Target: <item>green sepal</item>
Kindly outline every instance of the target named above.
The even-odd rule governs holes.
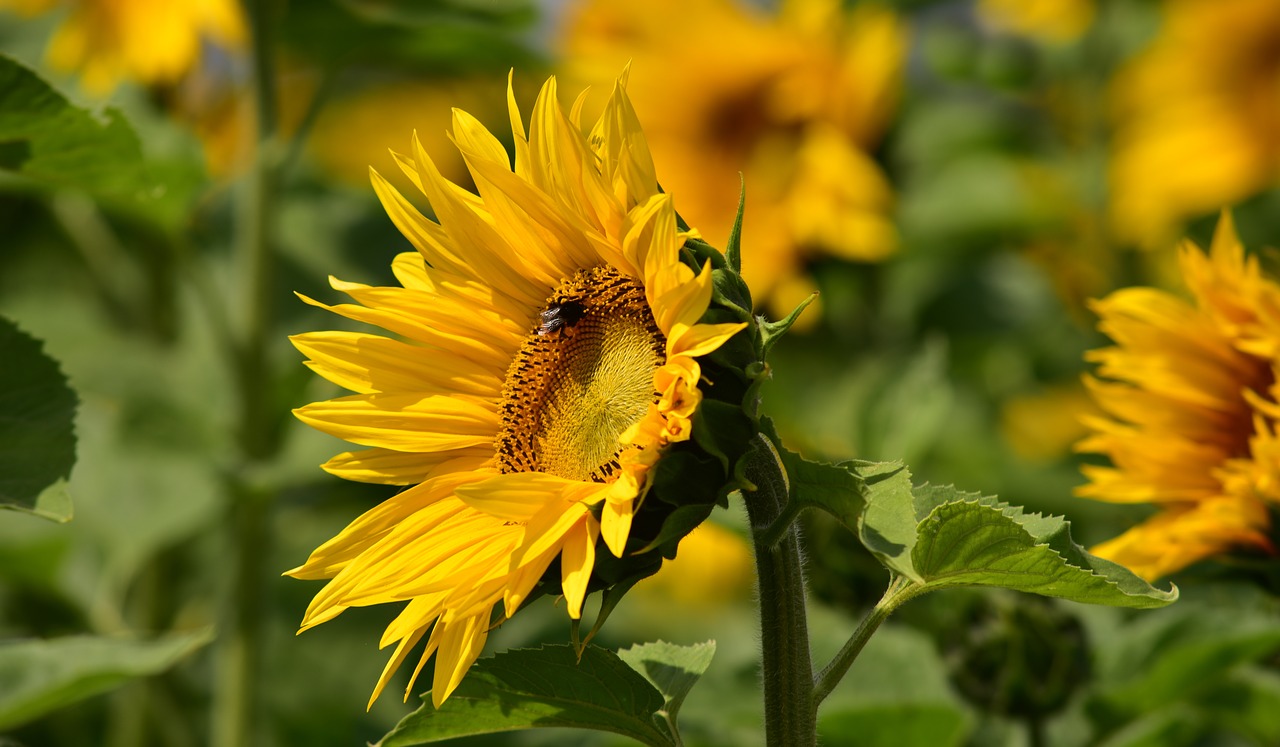
[[[745,178],[740,171],[740,194],[738,206],[730,234],[726,243],[724,254],[728,268],[736,275],[741,275],[741,234],[745,204]]]
[[[655,466],[652,473],[649,491],[645,500],[658,500],[675,507],[695,503],[703,504],[711,503],[720,492],[724,481],[724,474],[721,463],[714,458],[682,445],[675,445],[669,447]]]
[[[722,270],[726,268],[726,261],[720,251],[701,238],[687,238],[681,251],[687,261],[691,261],[696,271],[700,271],[705,264],[710,263],[713,270]]]
[[[625,595],[634,585],[648,576],[644,575],[636,575],[618,582],[604,589],[602,595],[601,605],[591,628],[585,638],[579,638],[581,619],[571,619],[571,642],[580,659],[584,652],[586,647],[599,631],[615,609],[617,605]]]
[[[642,553],[660,549],[663,557],[670,559],[676,558],[678,542],[691,532],[708,518],[716,504],[692,504],[675,509],[665,520],[658,534],[645,546],[638,551]]]
[[[649,540],[637,533],[629,538],[622,557],[618,557],[609,552],[602,543],[598,545],[591,581],[588,589],[589,593],[621,584],[632,585],[637,581],[652,575],[660,569],[663,558],[659,553],[640,552]],[[560,594],[560,568],[553,563],[554,575],[549,572],[544,574],[542,583],[548,591],[554,590],[556,594]]]
[[[765,383],[772,379],[772,369],[766,361],[755,361],[747,366],[744,372],[747,377],[749,384],[740,403],[745,413],[749,418],[757,420],[761,417],[761,407],[763,400],[762,388]]]
[[[732,466],[747,450],[756,430],[755,426],[737,404],[704,398],[693,421],[692,438],[703,451],[719,460],[726,474],[732,474]]]
[[[740,275],[728,269],[718,269],[712,271],[712,285],[713,289],[712,300],[713,305],[719,305],[733,312],[735,317],[734,321],[749,322],[753,319],[752,308],[753,304],[749,288]]]
[[[759,318],[758,325],[760,337],[760,346],[759,357],[763,359],[767,357],[772,348],[780,338],[788,332],[799,316],[817,297],[819,293],[815,292],[799,303],[787,316],[780,320],[772,322]]]
[[[657,716],[666,706],[666,698],[641,675],[614,653],[591,645],[579,654],[572,646],[561,645],[508,651],[476,661],[453,693],[437,710],[426,693],[423,697],[427,702],[399,722],[395,728],[378,742],[376,747],[405,747],[436,742],[458,737],[535,728],[562,727],[597,730],[619,734],[651,747],[672,747],[676,743],[665,721]]]

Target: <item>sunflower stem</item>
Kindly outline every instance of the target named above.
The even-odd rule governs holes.
[[[267,357],[272,329],[274,263],[273,245],[275,202],[279,168],[275,75],[271,41],[275,7],[272,0],[244,0],[251,33],[254,74],[252,80],[256,108],[257,142],[240,209],[241,227],[237,248],[242,287],[246,293],[235,375],[240,404],[238,441],[242,465],[228,480],[229,505],[224,528],[232,557],[231,579],[224,605],[222,630],[215,656],[215,678],[211,725],[211,747],[243,747],[254,743],[254,713],[261,667],[262,580],[264,576],[271,494],[246,480],[255,464],[266,460],[276,451],[278,442],[272,406],[273,376]]]
[[[774,548],[788,535],[792,527],[802,512],[804,507],[797,502],[788,500],[777,517],[766,527],[755,533],[756,541],[765,547]]]
[[[753,532],[759,591],[766,740],[768,747],[813,747],[816,743],[816,701],[813,697],[814,684],[805,608],[805,585],[798,531],[794,524],[788,524],[785,532],[775,541],[766,534],[783,513],[788,500],[785,470],[775,447],[762,435],[758,435],[747,457],[746,476],[757,488],[743,494]]]
[[[895,574],[881,599],[862,620],[848,641],[816,677],[813,693],[814,710],[831,692],[847,672],[868,641],[880,626],[897,608],[910,599],[924,592],[923,588],[906,577]]]

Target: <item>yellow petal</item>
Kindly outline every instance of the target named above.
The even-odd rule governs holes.
[[[570,618],[579,619],[595,560],[595,546],[599,531],[596,522],[589,520],[577,526],[565,536],[563,550],[561,556],[562,580],[562,590],[565,597]]]
[[[335,456],[320,467],[326,471],[340,478],[361,482],[392,485],[413,485],[424,481],[436,474],[455,472],[467,472],[480,470],[492,462],[492,449],[481,446],[431,454],[395,451],[378,448],[347,452]]]
[[[492,443],[500,424],[494,412],[472,400],[456,397],[389,394],[366,394],[347,397],[310,404],[294,410],[294,414],[305,423],[330,434],[358,444],[400,451],[440,452]]]
[[[633,501],[624,502],[606,501],[603,505],[601,520],[601,533],[609,550],[617,557],[622,557],[633,518]]]

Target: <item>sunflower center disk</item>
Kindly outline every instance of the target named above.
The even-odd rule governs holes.
[[[503,427],[496,440],[497,461],[501,472],[540,471],[573,480],[607,481],[618,468],[619,435],[642,419],[658,396],[653,384],[654,371],[665,362],[665,337],[656,325],[640,282],[608,266],[581,270],[561,284],[540,314],[540,325],[527,337],[508,370],[501,405]]]

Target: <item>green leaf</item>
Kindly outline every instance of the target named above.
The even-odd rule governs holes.
[[[74,427],[77,398],[55,361],[43,352],[41,342],[19,330],[11,321],[0,317],[0,357],[5,362],[0,368],[0,507],[21,510],[64,522],[70,520],[72,511],[65,484],[75,460],[76,442]]]
[[[163,672],[213,639],[213,630],[207,629],[192,633],[171,635],[151,640],[137,640],[82,636],[45,640],[23,640],[0,643],[0,719],[0,731],[27,722],[77,701],[105,692],[130,680]]]
[[[708,669],[715,652],[715,640],[687,646],[681,646],[661,641],[637,645],[618,651],[618,656],[647,680],[662,694],[665,700],[664,710],[670,723],[674,729],[679,710],[685,698],[701,676]]]
[[[851,461],[834,464],[810,461],[782,446],[772,419],[761,417],[761,430],[772,441],[781,460],[788,482],[789,500],[795,504],[796,509],[816,508],[826,511],[856,534],[858,519],[865,506],[864,494],[868,487],[860,473],[863,468],[875,472],[874,463]]]
[[[0,142],[3,146],[0,167],[55,186],[80,188],[99,196],[113,196],[134,199],[142,197],[149,186],[142,165],[142,155],[138,139],[119,110],[108,108],[98,115],[73,105],[30,70],[8,57],[0,56]]]
[[[664,697],[647,680],[611,652],[595,647],[586,647],[579,662],[572,646],[563,645],[510,651],[477,661],[457,688],[439,709],[433,707],[428,696],[424,705],[406,717],[378,743],[378,747],[400,747],[430,743],[461,736],[501,732],[530,728],[561,727],[592,729],[620,734],[652,747],[669,747],[675,743],[655,715],[664,708]]]
[[[858,531],[860,540],[889,569],[915,580],[920,580],[912,565],[908,549],[915,541],[918,520],[915,513],[909,469],[899,462],[862,462],[858,469],[866,488],[864,495],[865,508],[859,520]]]
[[[991,498],[946,487],[924,485],[914,489],[908,497],[899,489],[868,496],[868,509],[863,513],[862,540],[887,566],[928,589],[956,586],[995,586],[1087,603],[1144,608],[1164,606],[1178,598],[1176,589],[1161,592],[1121,566],[1091,555],[1071,540],[1069,523],[1061,518],[1030,514]]]

